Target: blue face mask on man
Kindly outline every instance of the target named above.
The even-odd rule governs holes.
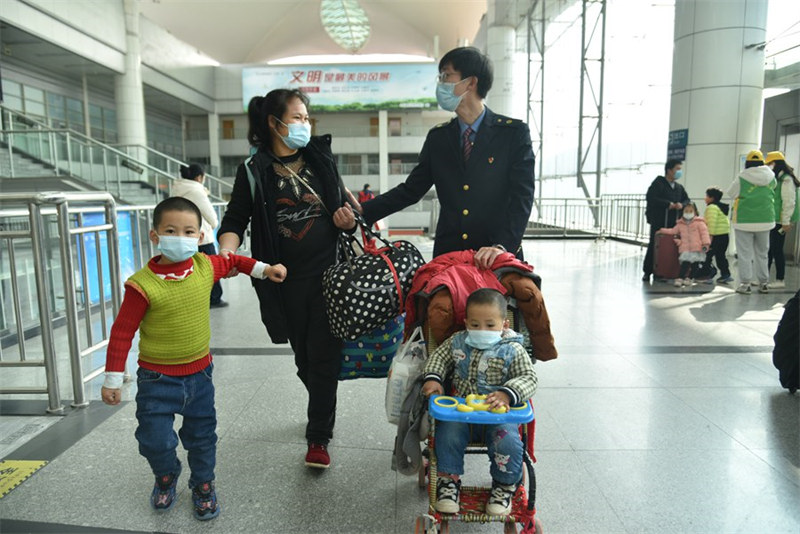
[[[484,350],[489,348],[500,342],[502,335],[502,331],[498,330],[467,330],[467,335],[465,340],[467,344],[477,349]]]
[[[286,124],[276,118],[277,122],[287,127],[288,131],[288,136],[282,136],[279,135],[288,148],[295,150],[302,148],[308,145],[311,137],[311,125],[308,123],[294,123]]]
[[[198,252],[198,247],[199,241],[197,237],[190,237],[163,235],[158,235],[159,241],[157,247],[167,259],[177,263],[184,261],[190,258]]]
[[[454,95],[455,86],[467,80],[468,78],[455,83],[439,82],[438,81],[436,89],[436,96],[439,106],[446,111],[454,112],[462,100],[465,92],[458,96]]]
[[[679,169],[680,170],[676,170],[674,174],[674,179],[676,180],[680,179],[683,175],[683,171]]]

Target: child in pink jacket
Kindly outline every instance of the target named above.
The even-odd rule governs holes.
[[[678,220],[674,228],[662,228],[658,233],[674,235],[678,246],[680,265],[679,277],[675,281],[676,286],[681,287],[695,284],[690,274],[694,274],[704,260],[711,242],[707,226],[703,218],[699,216],[695,204],[689,203],[684,206],[682,218]]]

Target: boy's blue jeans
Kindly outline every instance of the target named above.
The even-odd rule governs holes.
[[[469,441],[482,441],[486,444],[491,465],[490,472],[493,479],[502,484],[509,485],[518,483],[522,477],[522,463],[523,445],[517,424],[487,425],[470,425],[466,423],[443,421],[436,421],[435,440],[435,451],[438,465],[437,470],[442,473],[462,475],[464,471],[464,452]]]
[[[214,388],[212,380],[213,363],[200,372],[185,376],[170,376],[139,367],[137,374],[138,391],[136,397],[137,408],[136,415],[139,424],[135,433],[141,455],[147,459],[154,474],[160,476],[179,472],[180,465],[176,452],[178,437],[173,428],[175,414],[183,415],[183,423],[179,433],[181,442],[188,453],[188,461],[191,473],[188,485],[192,488],[202,483],[214,480],[217,435],[215,431],[217,422],[214,401]]]

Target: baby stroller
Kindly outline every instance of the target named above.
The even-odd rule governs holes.
[[[428,488],[429,500],[428,511],[416,518],[415,533],[448,533],[450,522],[503,522],[505,533],[517,532],[516,524],[522,525],[522,533],[528,534],[541,533],[541,524],[535,516],[536,485],[534,467],[534,444],[535,422],[532,403],[525,403],[529,417],[520,418],[520,411],[514,410],[504,415],[511,416],[510,420],[500,419],[504,416],[482,412],[479,416],[489,416],[493,421],[470,420],[471,424],[492,424],[512,422],[519,423],[520,438],[523,442],[523,479],[512,500],[512,512],[506,516],[493,516],[485,513],[485,505],[491,487],[462,486],[460,494],[460,509],[458,514],[444,514],[435,510],[437,477],[437,461],[435,451],[435,434],[436,420],[462,420],[464,413],[435,404],[437,403],[458,401],[457,397],[439,397],[430,399],[428,414],[429,419],[427,445],[419,471],[418,486]],[[406,310],[413,306],[416,321],[411,321],[423,325],[423,333],[428,345],[429,354],[452,333],[463,328],[463,324],[454,324],[451,329],[443,328],[441,324],[432,327],[428,311],[435,308],[435,299],[443,289],[434,287],[420,290],[415,277],[416,293],[412,285],[412,294],[406,304]],[[508,306],[507,317],[510,327],[524,336],[526,349],[535,361],[535,352],[528,326],[531,322],[524,315],[515,299],[511,298]],[[486,454],[487,450],[483,443],[469,443],[465,454]],[[539,287],[542,281],[539,277],[529,273],[530,278]],[[451,307],[456,307],[454,297]],[[497,273],[498,277],[505,273]]]

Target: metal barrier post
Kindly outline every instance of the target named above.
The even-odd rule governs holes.
[[[64,287],[65,311],[68,335],[68,341],[72,373],[71,374],[74,398],[72,407],[84,407],[88,405],[88,401],[86,401],[83,380],[83,373],[79,343],[77,307],[75,296],[74,271],[70,243],[70,230],[68,204],[67,200],[63,200],[57,205],[59,236],[59,246],[62,265],[62,275]],[[88,316],[87,322],[91,321]]]
[[[29,206],[32,246],[39,312],[44,358],[44,363],[48,393],[48,413],[63,414],[63,407],[60,401],[60,394],[55,356],[55,346],[53,336],[51,306],[45,273],[44,235],[41,210],[39,204],[35,202],[30,202]]]

